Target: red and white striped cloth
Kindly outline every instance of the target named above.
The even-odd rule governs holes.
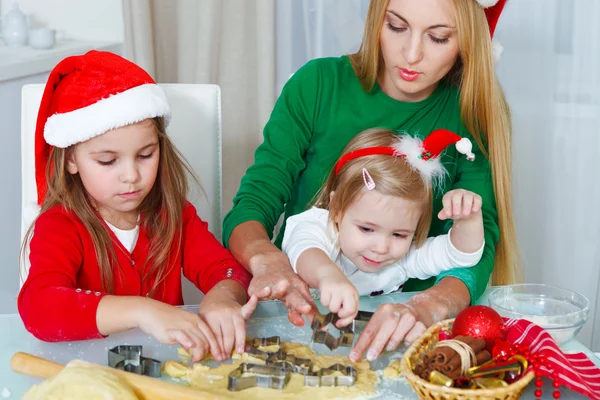
[[[504,319],[507,330],[506,342],[513,344],[522,343],[529,346],[530,353],[535,354],[541,352],[545,353],[547,357],[547,363],[551,370],[546,366],[540,368],[550,378],[553,372],[557,374],[557,380],[560,384],[592,399],[600,400],[600,368],[593,363],[584,353],[564,354],[547,331],[536,325],[526,320]]]

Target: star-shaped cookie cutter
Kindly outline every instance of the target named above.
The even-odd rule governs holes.
[[[160,361],[142,356],[142,345],[119,345],[108,350],[108,365],[111,367],[129,372],[152,377],[161,377],[161,363]]]

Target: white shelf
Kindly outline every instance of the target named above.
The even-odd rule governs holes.
[[[82,41],[74,40],[64,40],[57,43],[52,49],[44,50],[37,50],[30,47],[14,47],[0,46],[0,82],[16,79],[32,75],[48,72],[60,61],[64,58],[73,55],[81,54],[93,49],[111,51],[120,54],[122,51],[123,44],[121,43]]]

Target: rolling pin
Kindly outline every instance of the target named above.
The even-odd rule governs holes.
[[[140,400],[171,400],[224,399],[214,394],[208,394],[191,388],[128,372],[79,360],[74,360],[68,364],[71,366],[93,367],[107,370],[117,375],[131,386]],[[63,365],[26,353],[18,352],[13,355],[11,362],[11,367],[14,372],[24,375],[47,379],[56,375],[65,368]]]

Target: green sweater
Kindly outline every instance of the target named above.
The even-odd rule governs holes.
[[[494,265],[495,245],[499,239],[496,207],[489,163],[461,122],[458,89],[441,83],[432,95],[420,102],[401,102],[387,96],[377,84],[370,93],[364,92],[347,56],[339,58],[328,58],[312,60],[295,73],[286,84],[264,129],[264,141],[255,151],[255,162],[247,171],[243,178],[232,209],[224,218],[223,241],[227,247],[232,230],[241,223],[252,220],[259,221],[270,235],[284,210],[286,218],[306,210],[348,142],[357,134],[365,129],[378,127],[404,131],[412,135],[426,136],[435,129],[444,128],[472,140],[476,159],[470,163],[451,146],[442,155],[441,160],[449,174],[445,180],[442,191],[437,191],[434,198],[432,227],[429,234],[433,236],[448,232],[452,223],[438,220],[437,215],[442,206],[441,196],[450,189],[463,188],[479,194],[484,202],[482,207],[485,232],[485,248],[481,261],[472,268],[459,268],[444,272],[437,277],[423,281],[412,279],[406,282],[403,291],[425,290],[444,277],[451,276],[462,280],[470,290],[472,303],[476,302],[486,288]],[[274,243],[280,247],[285,226]]]

